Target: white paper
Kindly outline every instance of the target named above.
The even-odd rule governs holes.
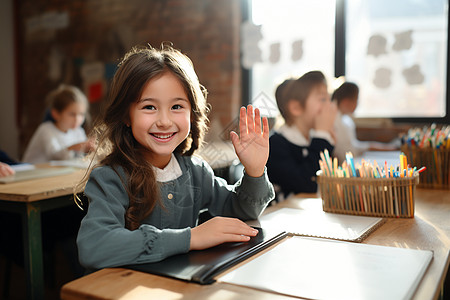
[[[303,237],[292,237],[281,243],[269,251],[220,278],[220,281],[303,298],[329,300],[353,299],[366,300],[390,300],[409,299],[415,291],[433,256],[432,251],[388,247]]]
[[[20,163],[22,164],[10,165],[11,168],[17,172],[20,171],[31,170],[36,168],[33,164],[25,163]]]

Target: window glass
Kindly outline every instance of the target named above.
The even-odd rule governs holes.
[[[251,4],[251,24],[243,24],[242,33],[243,67],[251,70],[251,97],[254,102],[262,97],[270,99],[275,103],[274,94],[276,87],[285,79],[292,77],[298,77],[311,70],[320,70],[330,79],[334,74],[334,46],[335,0],[253,0]]]
[[[409,117],[444,117],[446,110],[446,79],[447,55],[448,2],[443,0],[347,0],[346,37],[346,79],[357,83],[360,88],[360,97],[355,116],[360,117],[394,117],[398,118]]]

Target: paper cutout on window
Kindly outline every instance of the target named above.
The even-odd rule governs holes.
[[[273,64],[279,62],[281,54],[280,53],[280,43],[274,43],[270,45],[270,50],[269,61]]]
[[[375,73],[375,77],[373,81],[373,84],[377,87],[383,89],[390,87],[391,83],[391,78],[392,72],[390,69],[384,68],[378,68]]]
[[[262,62],[262,52],[257,43],[263,38],[261,31],[261,25],[256,25],[246,20],[241,26],[241,46],[242,60],[241,62],[244,68],[250,69],[254,64],[258,62]]]
[[[253,106],[258,108],[260,110],[261,116],[265,116],[269,118],[274,118],[279,115],[279,111],[275,100],[270,97],[265,93],[264,92],[260,92],[252,101]]]
[[[369,40],[367,54],[369,55],[373,55],[376,57],[382,54],[383,54],[387,53],[386,48],[387,41],[385,37],[381,35],[376,34],[376,35],[371,36]]]
[[[421,71],[420,67],[417,63],[409,68],[404,69],[402,72],[402,73],[406,80],[408,84],[413,85],[422,84],[424,81],[424,76]]]
[[[293,62],[298,61],[302,58],[303,54],[303,40],[297,40],[292,43],[292,53],[291,58]]]
[[[411,48],[413,42],[412,39],[412,30],[410,30],[408,31],[402,32],[395,34],[395,41],[392,48],[395,51],[407,50]]]

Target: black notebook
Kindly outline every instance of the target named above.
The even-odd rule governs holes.
[[[208,249],[197,251],[191,251],[187,253],[171,256],[160,262],[130,265],[123,267],[135,270],[179,279],[194,282],[201,284],[210,284],[216,281],[214,277],[240,262],[276,243],[287,236],[286,232],[274,234],[266,231],[260,228],[257,228],[259,232],[256,236],[251,238],[250,241],[243,243],[225,243]]]

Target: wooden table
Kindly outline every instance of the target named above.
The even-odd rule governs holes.
[[[72,194],[76,185],[81,179],[85,172],[84,170],[77,170],[72,173],[56,176],[30,180],[13,183],[0,184],[0,211],[16,212],[20,214],[22,219],[22,226],[24,249],[24,258],[25,270],[27,277],[27,299],[44,299],[43,260],[42,248],[41,217],[42,212],[74,204]]]
[[[387,222],[370,235],[364,242],[369,244],[416,249],[426,249],[434,251],[434,256],[412,299],[437,299],[441,293],[443,283],[449,266],[450,232],[450,190],[440,190],[417,189],[416,194],[416,209],[415,218],[410,219],[388,218]],[[65,300],[76,299],[187,299],[225,299],[229,300],[240,299],[294,299],[287,296],[262,291],[218,282],[211,285],[201,285],[120,268],[107,268],[73,281],[64,285],[61,291],[61,298]],[[289,199],[275,206],[268,207],[265,211],[269,212],[282,207],[289,207],[303,209],[321,210],[321,199],[315,194],[303,194]]]

